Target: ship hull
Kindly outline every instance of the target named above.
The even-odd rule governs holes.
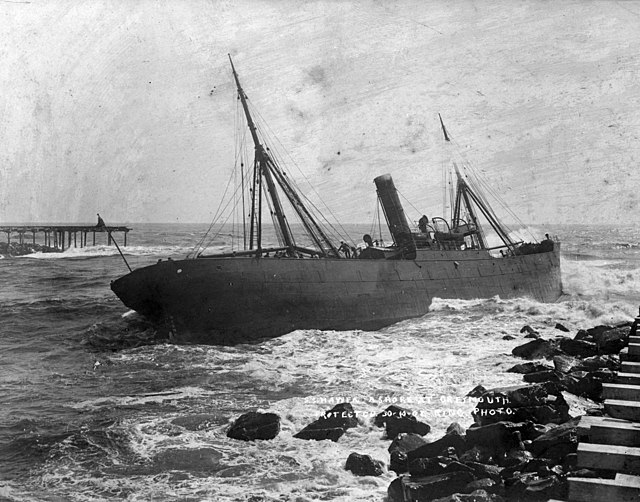
[[[562,293],[559,248],[557,244],[551,252],[495,258],[486,251],[449,251],[419,250],[415,260],[311,259],[232,257],[211,257],[177,261],[169,260],[139,269],[112,282],[112,289],[125,305],[152,320],[169,326],[177,341],[216,344],[231,344],[284,334],[297,329],[345,330],[350,329],[372,330],[427,313],[433,297],[462,299],[530,297],[542,302],[556,301]]]

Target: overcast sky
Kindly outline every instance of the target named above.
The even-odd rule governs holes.
[[[312,185],[341,221],[369,223],[375,207],[374,176],[390,172],[401,192],[421,211],[433,215],[442,212],[442,165],[450,155],[442,141],[436,114],[442,113],[458,148],[525,223],[635,223],[640,195],[640,2],[586,1],[361,1],[203,1],[199,0],[45,1],[0,1],[0,222],[93,222],[98,211],[109,223],[210,221],[234,165],[234,120],[236,105],[227,53],[231,53],[249,98]]]

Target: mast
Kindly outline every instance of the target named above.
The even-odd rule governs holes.
[[[467,183],[462,177],[457,165],[454,162],[454,166],[457,178],[457,189],[455,211],[455,219],[452,221],[454,228],[458,227],[460,224],[461,198],[464,200],[465,206],[473,224],[475,229],[475,237],[477,238],[479,247],[482,249],[486,249],[486,243],[475,213],[469,199],[470,189]]]
[[[259,256],[261,248],[261,195],[260,182],[255,179],[263,175],[267,184],[267,188],[273,203],[274,212],[283,237],[284,243],[286,247],[292,249],[295,245],[290,229],[286,220],[270,169],[270,159],[262,144],[260,143],[255,124],[249,111],[245,93],[242,88],[232,60],[230,54],[228,54],[233,74],[241,102],[254,144],[255,150],[255,172],[259,174],[254,177],[253,200],[252,206],[255,207],[255,196],[259,197],[259,209],[257,235],[257,247]]]

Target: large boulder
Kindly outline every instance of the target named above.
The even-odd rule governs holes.
[[[507,372],[526,374],[531,373],[536,373],[536,372],[552,370],[554,368],[543,363],[533,362],[529,362],[527,363],[523,363],[517,364],[507,370]]]
[[[602,401],[602,384],[614,382],[617,374],[614,371],[606,369],[601,369],[584,374],[569,391],[576,395],[586,397],[595,401]],[[575,372],[579,374],[580,372]]]
[[[561,351],[568,355],[581,358],[594,356],[598,354],[598,349],[595,343],[584,340],[577,340],[565,337],[560,337],[557,341]]]
[[[380,476],[383,472],[383,462],[372,459],[372,457],[368,455],[362,455],[354,452],[349,455],[346,462],[345,469],[350,471],[357,476]]]
[[[354,410],[350,403],[339,403],[321,417],[307,426],[295,435],[296,438],[308,440],[330,440],[336,442],[345,432],[349,428],[356,427],[358,422]]]
[[[431,502],[505,502],[504,498],[498,494],[492,493],[485,489],[477,489],[469,493],[457,493],[444,497],[435,499]],[[474,486],[475,482],[471,482],[464,488],[468,490]]]
[[[561,389],[553,383],[540,383],[532,385],[508,387],[489,390],[480,398],[472,415],[476,424],[481,426],[502,421],[522,422],[527,421],[543,424],[564,422],[570,418],[568,413],[569,407],[561,393]]]
[[[278,434],[280,430],[280,418],[277,414],[269,413],[250,412],[242,415],[233,423],[227,432],[227,436],[231,438],[247,441],[251,441],[259,439],[264,440],[269,440],[275,438]]]
[[[532,441],[529,447],[530,450],[535,456],[555,460],[557,464],[562,463],[567,455],[576,452],[578,444],[578,434],[577,430],[580,416],[555,427],[546,433]]]
[[[523,438],[531,438],[535,433],[532,422],[523,422],[517,423],[505,421],[501,421],[483,426],[469,428],[466,432],[466,438],[468,446],[479,446],[487,448],[492,452],[492,456],[504,453],[514,448],[519,447]]]
[[[558,352],[555,342],[539,338],[514,348],[511,352],[514,356],[530,360],[546,358],[550,358]]]
[[[472,473],[474,472],[472,468],[454,459],[447,457],[437,456],[439,457],[425,458],[419,458],[412,460],[409,464],[409,473],[414,477],[423,477],[437,475],[449,472],[460,472],[462,471]]]
[[[388,449],[390,456],[390,469],[398,474],[400,474],[408,471],[408,452],[409,452],[428,443],[418,434],[400,434],[394,439]]]
[[[456,453],[459,454],[463,453],[467,448],[465,437],[454,430],[453,430],[438,440],[431,443],[428,443],[408,452],[407,457],[410,463],[413,459],[420,458],[426,458],[438,456],[446,452],[450,448],[455,449]]]
[[[596,344],[599,354],[618,354],[628,343],[630,330],[628,326],[613,328],[593,335],[593,340]]]
[[[546,477],[541,478],[535,473],[521,473],[509,480],[505,480],[506,496],[507,500],[522,501],[546,501],[550,499],[559,499],[566,500],[568,493],[568,483],[566,479],[562,479],[554,474]]]
[[[404,502],[408,500],[415,502],[427,502],[439,498],[462,492],[470,482],[474,481],[473,475],[468,472],[462,472],[458,471],[420,478],[408,477],[401,477],[399,482],[394,480],[388,490],[388,498],[389,502]]]
[[[529,383],[552,382],[559,382],[561,377],[560,373],[554,370],[546,370],[533,373],[530,373],[523,375],[523,380]]]
[[[574,367],[575,370],[592,371],[599,369],[609,369],[615,371],[619,371],[621,364],[619,356],[615,355],[600,355],[582,359],[576,367]]]
[[[553,362],[555,370],[562,373],[568,373],[572,371],[575,367],[579,365],[581,361],[574,357],[567,355],[558,355],[553,357]]]
[[[391,405],[374,419],[374,424],[379,427],[385,426],[387,439],[394,439],[399,433],[411,433],[423,436],[430,432],[431,428],[428,424],[418,421],[411,410],[400,407],[395,405]]]
[[[502,479],[501,473],[503,470],[503,468],[495,465],[489,465],[484,463],[476,462],[472,462],[466,461],[465,464],[473,469],[475,477],[478,479],[489,478],[497,482],[497,483],[501,483]]]

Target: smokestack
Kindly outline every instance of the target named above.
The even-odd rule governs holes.
[[[377,189],[378,196],[383,208],[389,229],[396,244],[404,249],[413,253],[413,257],[415,257],[415,246],[407,220],[396,189],[390,174],[385,174],[374,179]]]

